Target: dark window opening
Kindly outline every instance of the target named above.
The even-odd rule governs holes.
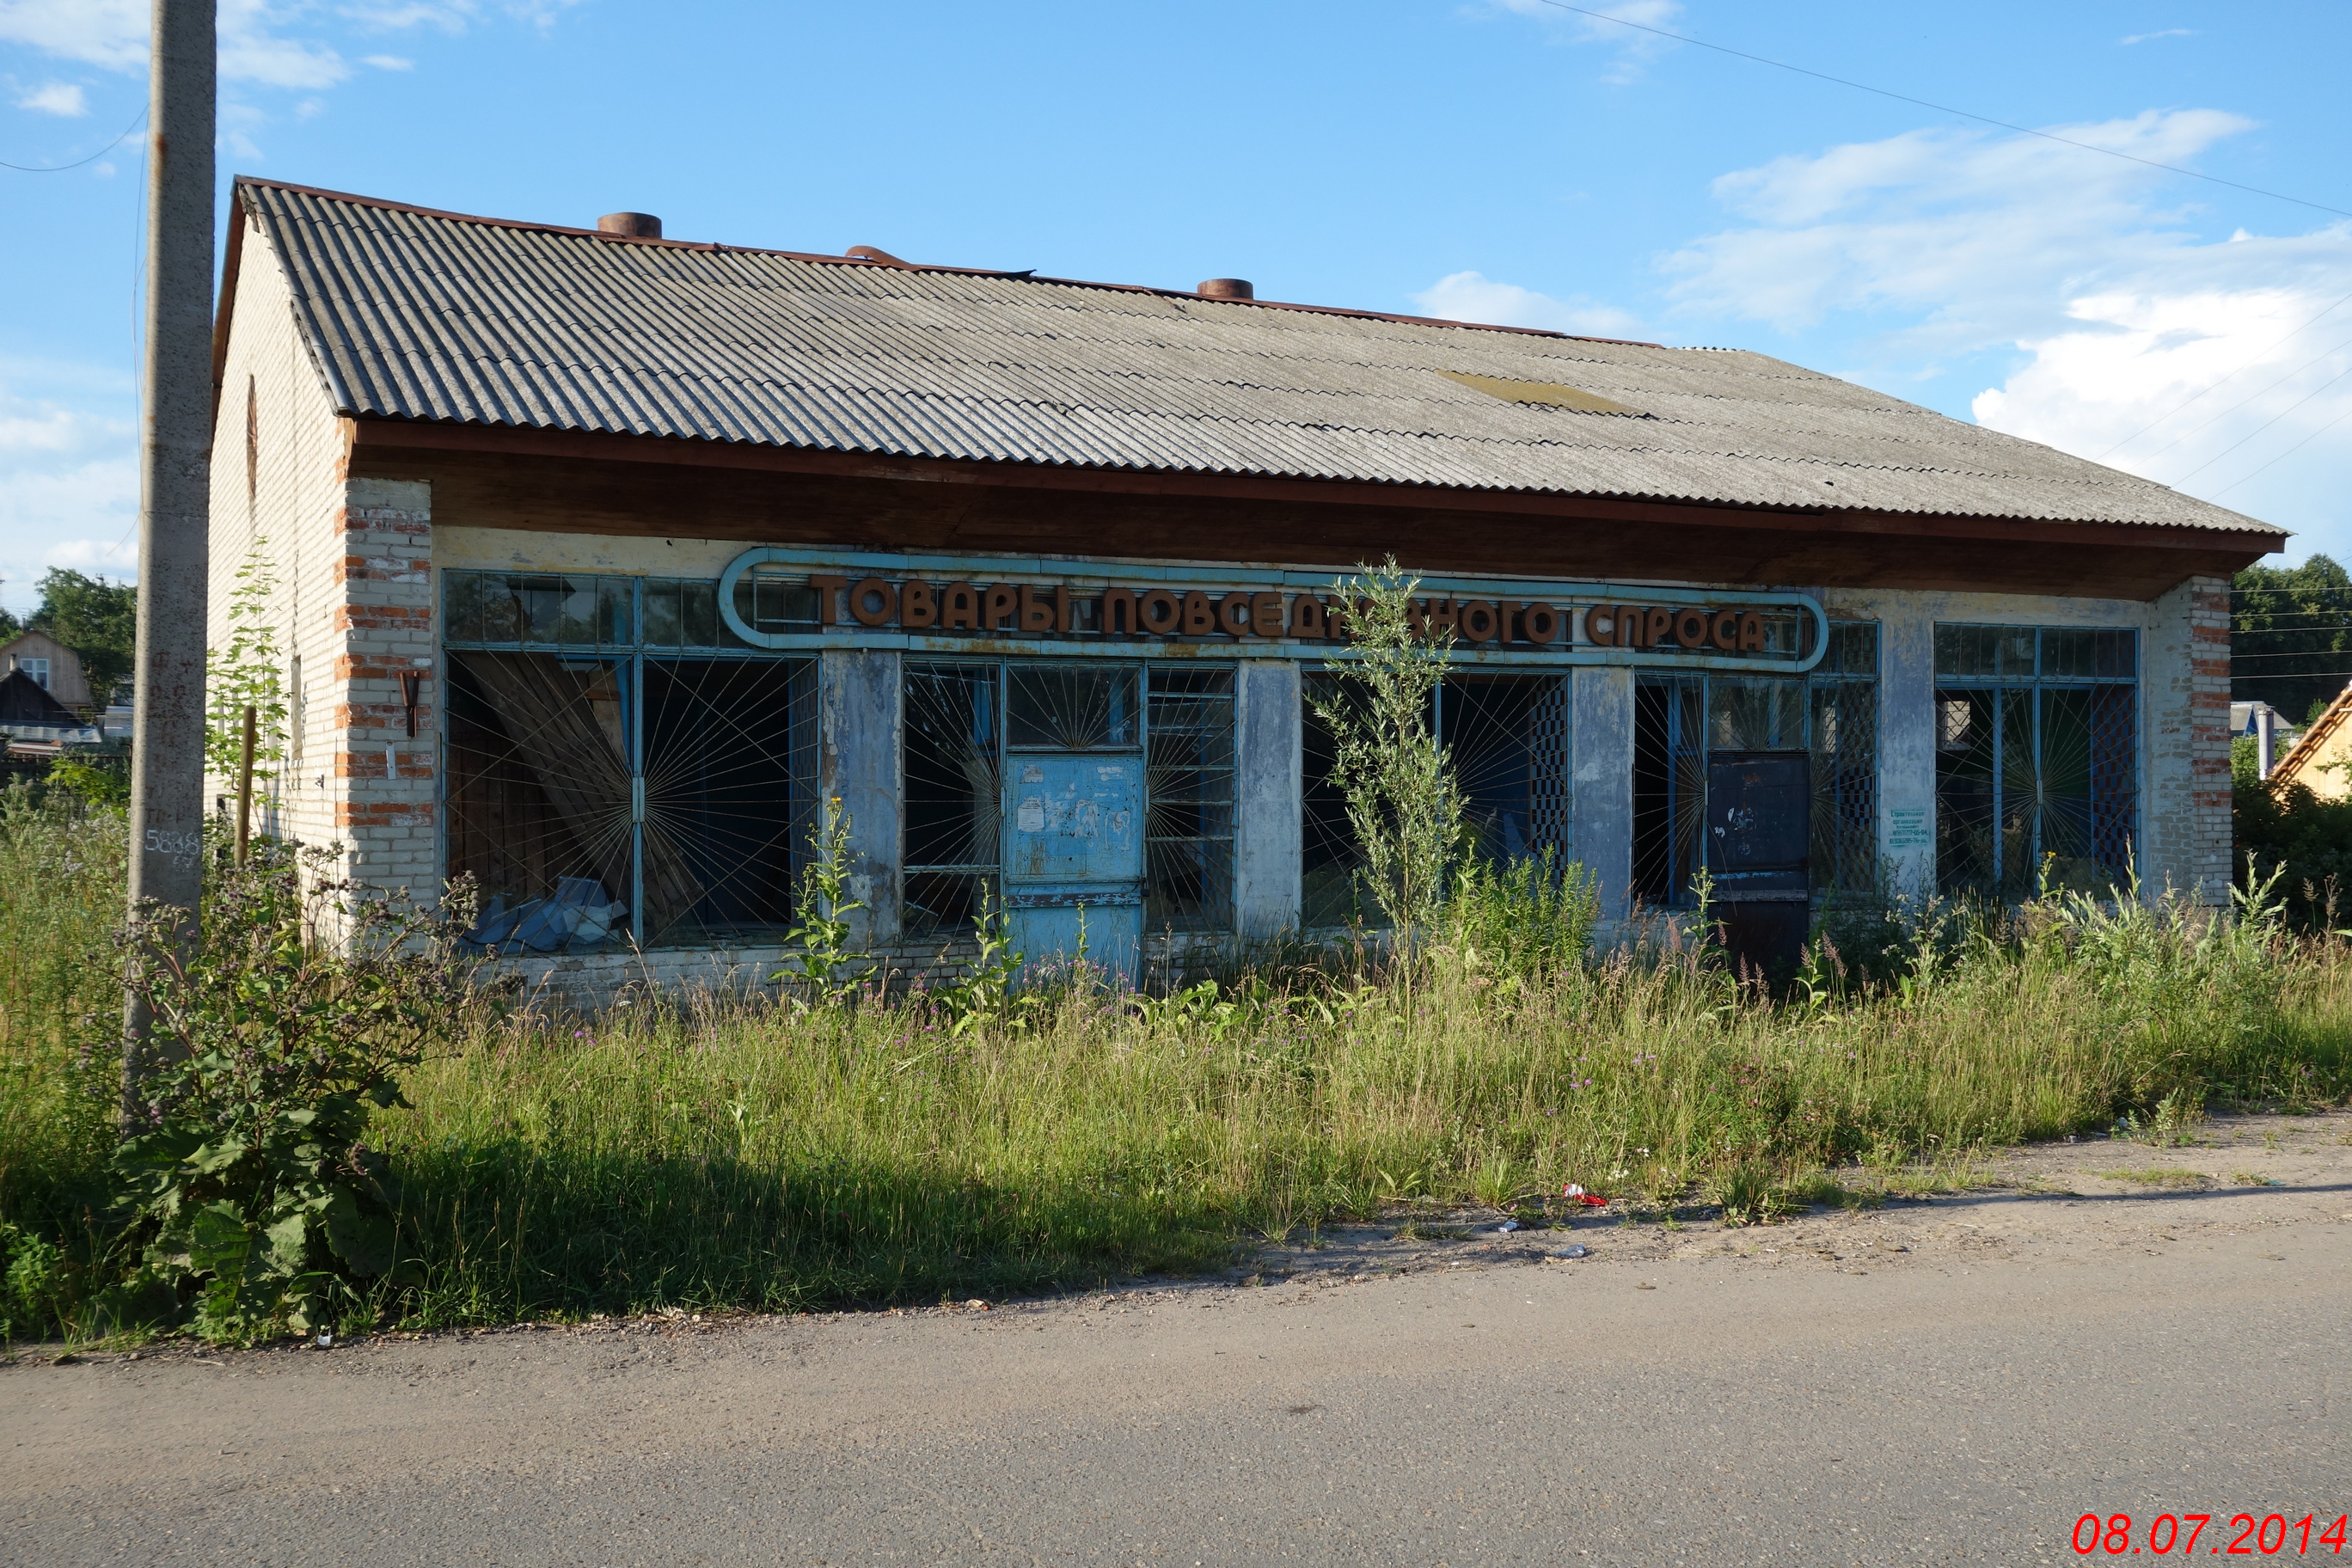
[[[1563,868],[1572,856],[1571,684],[1567,675],[1451,674],[1442,681],[1432,704],[1432,721],[1464,796],[1467,850],[1496,865],[1549,854]],[[1333,736],[1309,700],[1301,719],[1304,773],[1301,921],[1307,927],[1382,923],[1385,919],[1360,876],[1364,858],[1348,813],[1344,792],[1332,777],[1337,757]],[[1309,691],[1328,700],[1360,703],[1360,688],[1338,671],[1308,672]]]
[[[631,788],[625,669],[617,660],[568,660],[547,653],[454,652],[448,658],[447,866],[451,876],[473,875],[483,901],[475,940],[542,951],[594,949],[627,932],[632,877]]]
[[[641,849],[645,929],[650,942],[779,940],[793,921],[795,889],[817,826],[815,668],[813,660],[647,660],[644,663],[644,828]]]
[[[779,940],[787,929],[818,814],[815,661],[809,657],[721,657],[712,583],[579,574],[450,572],[443,576],[449,762],[446,773],[446,870],[480,879],[487,911],[471,934],[483,944],[580,952],[630,939],[645,944]]]
[[[1947,893],[1975,893],[2012,903],[2032,897],[2045,874],[2052,888],[2105,894],[2127,878],[2137,824],[2137,633],[2128,630],[1940,626],[1937,629],[1937,846],[1938,886]]]
[[[1822,659],[1806,677],[1642,673],[1636,677],[1633,889],[1637,900],[1656,907],[1686,908],[1695,904],[1694,883],[1704,864],[1702,839],[1711,753],[1806,751],[1811,795],[1809,867],[1813,888],[1874,894],[1878,879],[1878,628],[1874,622],[1832,622]]]
[[[1001,890],[1000,845],[1002,818],[1001,671],[997,665],[907,664],[903,676],[903,921],[909,937],[963,935],[983,910],[983,889]]]

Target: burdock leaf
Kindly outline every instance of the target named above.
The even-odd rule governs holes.
[[[396,1241],[394,1225],[390,1215],[362,1211],[354,1196],[348,1191],[338,1191],[326,1208],[326,1231],[330,1247],[359,1277],[380,1275],[392,1266]]]
[[[187,1158],[187,1163],[192,1170],[200,1174],[215,1174],[233,1166],[245,1157],[249,1146],[241,1139],[231,1137],[198,1147]]]
[[[209,1273],[229,1280],[242,1277],[252,1250],[254,1233],[232,1203],[222,1202],[205,1205],[189,1212],[185,1232],[187,1266],[193,1273]]]
[[[269,1271],[274,1274],[289,1275],[299,1273],[306,1261],[310,1224],[308,1215],[299,1210],[268,1227],[264,1234],[268,1240],[268,1260]]]

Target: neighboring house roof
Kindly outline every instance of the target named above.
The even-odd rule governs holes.
[[[2259,712],[2266,709],[2273,714],[2273,730],[2275,734],[2284,734],[2294,726],[2284,712],[2266,703],[2254,700],[2234,700],[2230,704],[2231,733],[2238,735],[2252,735],[2255,733]]]
[[[0,643],[0,660],[5,660],[5,657],[19,650],[20,645],[37,641],[44,650],[34,657],[62,658],[79,662],[78,655],[51,634],[37,627],[24,630]]]
[[[482,219],[244,178],[236,189],[291,284],[295,313],[332,405],[353,417],[617,434],[880,455],[1152,471],[1368,481],[1482,490],[1868,512],[2160,525],[2227,531],[2257,552],[2276,547],[2284,531],[2141,479],[1753,353],[1647,344],[1004,273],[607,236],[586,230]]]
[[[2352,739],[2344,733],[2348,721],[2352,721],[2352,684],[2348,684],[2307,727],[2284,754],[2276,760],[2270,776],[2275,782],[2303,782],[2317,790],[2315,780],[2301,778],[2302,773],[2323,763],[2339,737]]]
[[[80,727],[84,721],[74,711],[59,702],[22,669],[14,669],[0,677],[0,724]]]

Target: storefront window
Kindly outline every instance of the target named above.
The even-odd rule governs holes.
[[[1432,720],[1463,792],[1473,853],[1501,866],[1549,853],[1562,867],[1572,858],[1571,689],[1568,674],[1455,674],[1444,678],[1433,698]],[[1335,760],[1331,735],[1308,702],[1303,713],[1305,778],[1301,921],[1309,928],[1380,922],[1383,918],[1359,874],[1363,858],[1348,818],[1345,798],[1330,775]],[[1349,700],[1354,684],[1328,670],[1309,672],[1306,679],[1326,698]]]
[[[1874,622],[1832,622],[1824,655],[1812,672],[1801,677],[1643,673],[1636,682],[1633,879],[1636,896],[1654,907],[1690,907],[1703,858],[1702,839],[1709,757],[1714,752],[1805,752],[1812,802],[1809,842],[1809,873],[1815,890],[1876,891],[1878,629]]]
[[[779,940],[793,920],[793,894],[817,817],[814,659],[720,648],[709,583],[584,575],[446,573],[444,583],[446,712],[446,874],[475,877],[485,904],[473,940],[502,948],[579,952],[632,941],[643,945]]]
[[[908,935],[915,940],[962,937],[988,900],[1004,900],[1005,777],[1017,765],[1023,779],[1045,757],[1111,757],[1141,750],[1141,931],[1231,931],[1234,921],[1234,671],[1224,666],[1010,660],[1000,663],[909,661],[905,668],[904,753],[906,828],[903,907]],[[1089,924],[1097,940],[1112,930],[1122,888],[1105,881]],[[1081,886],[1053,895],[1077,902],[1088,897]],[[1118,831],[1108,823],[1098,842],[1110,843]]]
[[[1950,625],[1936,627],[1937,877],[1943,891],[1977,893],[2011,902],[2032,896],[2045,876],[2051,887],[2105,892],[2127,874],[2137,826],[2137,635],[2135,631]]]

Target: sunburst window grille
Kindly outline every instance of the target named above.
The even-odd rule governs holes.
[[[817,816],[816,661],[730,647],[716,616],[715,584],[695,580],[457,572],[444,574],[446,768],[444,772],[446,872],[476,877],[486,903],[473,940],[501,950],[583,952],[628,942],[646,946],[778,941],[793,921],[793,896]]]
[[[1145,752],[1145,925],[1150,930],[1231,930],[1234,919],[1234,671],[1228,667],[1013,660],[1000,663],[909,661],[903,669],[904,918],[910,939],[963,935],[1002,886],[1003,782],[1008,757],[1025,752]]]
[[[910,937],[961,934],[983,910],[984,889],[1001,889],[1003,669],[997,664],[909,664],[903,670],[903,920]]]
[[[1499,865],[1549,853],[1562,867],[1572,858],[1571,685],[1567,675],[1448,675],[1433,695],[1430,718],[1464,795],[1469,850]],[[1309,700],[1302,715],[1305,780],[1302,852],[1302,922],[1308,927],[1379,923],[1384,919],[1362,878],[1363,854],[1348,816],[1344,794],[1332,776],[1336,755],[1332,736]],[[1361,702],[1360,687],[1339,671],[1308,672],[1308,695],[1349,703]]]

